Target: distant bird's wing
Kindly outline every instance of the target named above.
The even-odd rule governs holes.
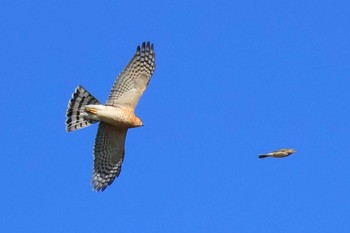
[[[94,164],[93,177],[91,182],[95,191],[102,191],[109,185],[113,182],[115,178],[119,176],[121,169],[122,164],[124,157],[124,147],[127,129],[117,127],[100,121],[95,143],[94,150]]]
[[[119,75],[113,86],[108,99],[106,105],[111,106],[121,105],[132,109],[136,109],[135,108],[141,96],[145,90],[155,69],[155,54],[153,46],[150,42],[144,43],[142,45],[137,47],[137,51],[129,63]]]

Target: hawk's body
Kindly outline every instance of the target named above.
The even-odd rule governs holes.
[[[94,148],[94,169],[92,181],[93,187],[96,191],[102,191],[113,182],[115,178],[119,175],[124,157],[124,147],[126,134],[128,129],[141,126],[143,125],[142,121],[134,114],[134,110],[141,96],[145,90],[155,69],[155,55],[153,45],[149,42],[137,47],[136,53],[124,70],[120,74],[114,84],[108,99],[106,105],[102,105],[99,101],[81,86],[77,87],[69,102],[67,112],[66,129],[68,132],[79,129],[100,121]]]

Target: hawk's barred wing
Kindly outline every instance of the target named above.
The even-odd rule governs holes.
[[[124,157],[124,147],[127,129],[118,127],[102,122],[100,122],[97,135],[95,140],[94,153],[94,166],[93,177],[91,182],[93,187],[96,191],[102,191],[109,185],[113,182],[115,178],[119,176],[121,169],[122,164]]]
[[[138,103],[139,99],[145,90],[155,69],[155,53],[153,48],[153,44],[149,42],[145,43],[145,41],[140,48],[138,45],[137,50],[134,56],[129,63],[119,75],[113,86],[106,104],[107,106],[111,106],[122,105],[129,108],[134,109]]]

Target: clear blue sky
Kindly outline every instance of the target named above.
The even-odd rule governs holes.
[[[242,233],[349,232],[350,194],[350,145],[349,141],[350,87],[350,1],[276,1],[109,1],[6,1],[0,2],[0,45],[1,109],[0,113],[1,153],[0,232],[50,233],[103,232],[175,232],[233,232]],[[92,151],[97,125],[71,133],[65,133],[65,113],[68,101],[75,87],[80,84],[104,103],[117,74],[122,70],[134,53],[137,45],[148,40],[155,44],[157,68],[148,88],[139,103],[135,113],[143,120],[145,127],[130,130],[126,142],[126,154],[121,175],[104,193],[93,192],[90,183],[92,168]],[[285,147],[297,149],[297,153],[287,158],[258,160],[256,155]]]

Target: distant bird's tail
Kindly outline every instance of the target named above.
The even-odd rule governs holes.
[[[68,132],[83,128],[97,122],[96,120],[86,119],[84,118],[85,106],[91,104],[102,104],[86,90],[81,86],[79,85],[75,90],[68,104],[66,115],[67,116],[66,123],[66,131]]]
[[[269,157],[269,155],[265,154],[259,154],[259,159],[263,159],[264,158]]]

